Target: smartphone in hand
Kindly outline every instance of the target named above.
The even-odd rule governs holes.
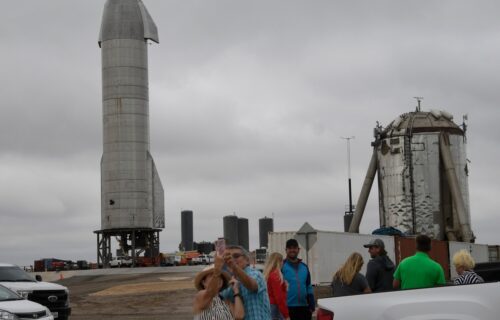
[[[216,248],[216,252],[218,256],[223,257],[224,252],[226,248],[225,238],[219,238],[215,243]]]

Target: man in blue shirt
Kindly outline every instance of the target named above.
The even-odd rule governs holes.
[[[267,289],[267,284],[261,272],[250,267],[249,253],[242,246],[227,246],[224,254],[224,258],[226,265],[233,276],[237,278],[240,283],[240,294],[243,301],[246,320],[271,320],[270,304]],[[230,287],[221,292],[223,298],[233,301],[235,295]]]
[[[298,260],[299,248],[298,242],[294,239],[289,239],[286,243],[286,258],[283,264],[282,271],[284,279],[288,282],[287,303],[291,320],[310,320],[315,309],[315,302],[313,289],[311,283],[311,276],[307,265],[299,259]]]

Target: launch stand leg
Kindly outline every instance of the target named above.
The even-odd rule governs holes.
[[[139,265],[154,265],[157,263],[156,259],[159,254],[159,233],[162,229],[141,229],[135,228],[133,229],[120,229],[102,230],[94,231],[97,235],[97,258],[99,266],[102,262],[102,268],[109,268],[112,257],[111,238],[116,237],[117,239],[120,253],[117,253],[117,256],[123,255],[132,257],[132,266],[135,267]]]
[[[101,231],[94,231],[97,235],[97,261],[98,267],[102,265],[103,268],[108,268],[111,257],[111,239],[110,235],[105,233]]]

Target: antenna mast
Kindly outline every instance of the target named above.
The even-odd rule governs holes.
[[[416,111],[419,112],[421,111],[421,100],[425,99],[423,98],[425,97],[413,97],[417,100],[418,104],[416,108]]]

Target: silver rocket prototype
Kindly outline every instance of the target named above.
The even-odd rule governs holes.
[[[149,133],[149,108],[147,40],[159,43],[156,25],[141,0],[107,0],[104,9],[99,39],[102,57],[102,96],[103,118],[103,153],[101,161],[101,230],[120,229],[156,229],[165,227],[164,202],[164,191],[150,152]]]

